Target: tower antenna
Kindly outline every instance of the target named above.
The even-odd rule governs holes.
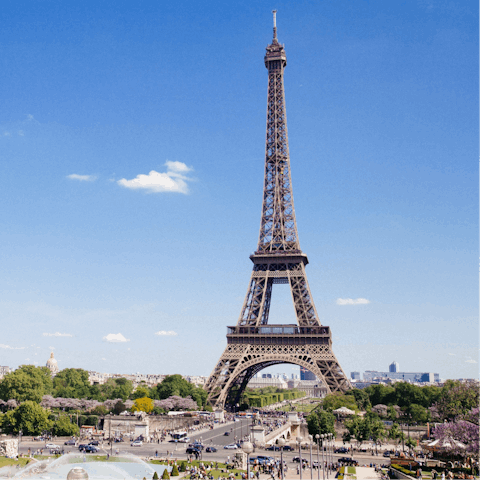
[[[277,11],[275,10],[272,11],[273,15],[273,39],[274,41],[277,40],[277,34],[276,19],[276,15]]]

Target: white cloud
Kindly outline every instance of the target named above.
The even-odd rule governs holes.
[[[339,305],[361,305],[368,304],[371,302],[370,301],[364,298],[359,298],[355,299],[347,298],[346,299],[338,298],[336,302],[338,306]]]
[[[472,359],[468,359],[467,358],[466,363],[470,363],[475,364],[478,362]]]
[[[115,334],[111,334],[113,333],[109,334],[104,337],[103,338],[104,341],[112,343],[116,343],[127,342],[131,340],[125,338],[121,333]]]
[[[102,358],[104,357],[100,358],[105,361],[106,361],[106,358]]]
[[[96,176],[92,175],[85,175],[73,174],[69,174],[71,175],[67,175],[67,178],[74,180],[85,181],[94,181],[98,178]]]
[[[11,136],[11,132],[6,131],[2,134],[5,136],[9,136],[7,137]]]
[[[24,131],[23,130],[19,130],[18,133],[19,136],[24,136]]]
[[[162,331],[155,332],[155,335],[164,336],[177,336],[178,334],[174,331],[166,331],[160,330]]]
[[[48,348],[51,350],[55,350],[55,347],[51,346]]]
[[[191,172],[192,168],[181,162],[175,161],[168,161],[164,164],[167,166],[167,172],[163,173],[154,170],[150,171],[148,175],[142,174],[137,175],[134,179],[128,180],[124,178],[117,181],[120,186],[131,189],[142,189],[153,193],[172,192],[187,194],[189,192],[187,182],[192,180],[182,174]]]
[[[448,353],[448,355],[452,356],[456,356],[456,354],[454,353]]]
[[[13,347],[8,345],[2,344],[0,344],[0,348],[7,349],[13,349],[11,350],[18,349],[24,349],[27,347]]]
[[[72,334],[56,332],[54,333],[43,333],[43,336],[56,337],[73,337],[73,335]]]
[[[186,173],[192,170],[192,168],[187,166],[185,163],[177,161],[166,161],[165,166],[166,164],[168,172]]]

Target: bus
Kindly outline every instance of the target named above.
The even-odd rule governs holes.
[[[180,432],[176,432],[172,434],[171,433],[172,440],[173,442],[178,443],[188,443],[190,440],[186,431],[182,431]]]

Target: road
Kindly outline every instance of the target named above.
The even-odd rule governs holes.
[[[225,445],[230,444],[248,434],[252,420],[247,418],[235,422],[217,426],[212,430],[206,430],[190,434],[190,442],[201,440],[205,447],[212,446],[217,447],[217,452],[211,453],[203,452],[202,458],[204,461],[225,462],[235,454],[235,450],[223,449]],[[159,456],[163,458],[167,457],[181,460],[187,459],[186,448],[189,444],[175,443],[166,441],[159,444],[155,443],[145,443],[140,447],[132,447],[129,442],[116,443],[111,447],[105,443],[100,446],[100,454],[114,453],[118,450],[119,454],[128,453],[134,454],[142,458]],[[373,463],[380,464],[390,464],[389,459],[381,456],[374,456],[365,453],[357,454],[353,456],[361,465]],[[20,453],[27,454],[29,448],[33,451],[41,448],[45,449],[45,442],[22,440],[19,448]],[[298,449],[294,452],[286,452],[282,455],[289,468],[296,468],[297,463],[293,463],[293,457],[298,456]],[[267,451],[262,448],[255,451],[251,456],[266,455],[279,460],[281,452]],[[67,452],[78,452],[78,447],[64,445],[60,441],[54,442]],[[302,458],[310,461],[310,450],[302,450]],[[315,446],[312,450],[312,460],[317,462],[317,452]],[[334,461],[341,457],[348,457],[348,454],[333,454]],[[319,457],[321,462],[322,456],[320,451]],[[224,432],[230,432],[227,437]]]

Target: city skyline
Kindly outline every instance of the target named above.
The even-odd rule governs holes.
[[[0,363],[14,368],[23,363],[43,364],[52,349],[61,368],[74,367],[98,371],[209,375],[226,344],[226,326],[237,323],[251,267],[248,257],[257,244],[263,179],[267,75],[262,56],[272,36],[272,6],[262,0],[230,8],[214,1],[205,6],[184,0],[168,6],[145,1],[141,10],[128,3],[38,4],[28,1],[5,5],[0,36],[4,51],[3,114],[0,121],[2,208],[0,215],[3,275],[0,279],[0,312],[3,331],[0,347]],[[282,2],[276,6],[279,41],[285,45],[288,61],[285,83],[293,187],[301,249],[310,257],[307,273],[321,323],[332,327],[333,349],[345,372],[384,369],[395,359],[405,371],[436,371],[444,378],[478,378],[477,151],[478,4],[468,1],[458,5],[444,1],[389,4],[377,1],[341,8],[333,0],[320,3]],[[290,293],[278,284],[272,299],[271,323],[295,323]],[[287,375],[299,367],[285,366]]]

